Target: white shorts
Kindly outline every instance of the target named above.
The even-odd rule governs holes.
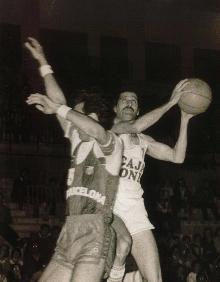
[[[150,230],[155,228],[154,227],[151,223],[148,217],[147,211],[146,211],[143,198],[134,198],[130,199],[122,197],[117,197],[114,207],[113,212],[122,219],[126,226],[131,236],[146,230]]]

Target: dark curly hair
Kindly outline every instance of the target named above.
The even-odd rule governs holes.
[[[115,115],[112,105],[98,88],[90,88],[88,89],[82,89],[77,91],[74,100],[74,106],[78,104],[83,102],[84,103],[84,107],[83,109],[86,115],[93,113],[96,113],[98,117],[99,121],[99,123],[107,130],[112,128]]]

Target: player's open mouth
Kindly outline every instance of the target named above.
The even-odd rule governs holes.
[[[134,112],[133,108],[129,107],[126,107],[125,109],[124,107],[124,111],[129,112]]]

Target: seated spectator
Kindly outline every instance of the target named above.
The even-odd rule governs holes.
[[[219,282],[220,280],[220,256],[218,256],[215,260],[214,262],[212,271],[211,276],[211,282]]]
[[[211,182],[207,179],[206,180],[202,182],[202,183],[195,192],[194,199],[194,206],[200,208],[202,211],[204,220],[211,220],[215,219],[216,220],[219,218],[218,211],[215,199],[214,190]]]
[[[157,216],[158,224],[160,228],[163,233],[163,234],[168,232],[170,230],[171,226],[171,220],[172,212],[171,205],[169,199],[165,197],[165,199],[163,194],[160,194],[160,198],[157,203],[156,210],[157,208]],[[166,197],[166,194],[165,195]]]
[[[3,196],[0,192],[0,234],[7,242],[13,246],[16,246],[17,242],[17,241],[19,237],[15,231],[14,231],[10,225],[12,223],[12,219],[10,211],[10,209],[5,205]]]
[[[45,224],[42,224],[40,228],[40,230],[37,234],[36,240],[38,243],[39,250],[40,256],[40,261],[43,263],[41,264],[47,265],[52,255],[54,250],[53,247],[54,247],[51,235],[51,231],[49,225]]]
[[[28,190],[30,187],[29,171],[25,168],[21,170],[18,176],[14,181],[12,193],[11,198],[12,196],[12,201],[18,204],[19,209],[23,209],[24,204],[26,204],[28,200]]]
[[[15,248],[12,252],[11,254],[10,265],[11,265],[10,280],[12,280],[14,282],[22,282],[22,272],[23,262],[21,250],[19,248]]]
[[[185,267],[183,266],[185,265],[178,265],[176,270],[174,271],[173,280],[173,281],[178,282],[185,282],[186,280],[186,272],[187,272]]]
[[[178,217],[180,221],[188,221],[189,217],[189,211],[187,207],[181,207],[177,215],[177,217]]]
[[[201,264],[199,260],[195,260],[192,264],[191,270],[188,274],[187,277],[186,282],[197,282],[197,276],[199,272],[200,272],[202,268]]]
[[[47,221],[48,220],[49,220],[50,207],[46,201],[45,201],[41,203],[39,207],[39,215],[41,219],[42,217],[42,219]]]
[[[220,255],[220,227],[218,227],[215,232],[214,243],[215,248],[219,255]]]
[[[177,181],[174,188],[174,193],[172,199],[172,206],[175,214],[182,208],[191,207],[191,194],[188,188],[184,179],[182,178],[181,178],[177,180]]]
[[[9,276],[11,269],[9,254],[9,246],[6,244],[4,244],[0,246],[0,262],[1,272],[8,280]]]
[[[0,281],[3,282],[7,282],[8,281],[6,275],[5,276],[4,272],[2,268],[2,266],[0,263]]]
[[[25,250],[24,255],[24,262],[22,270],[22,282],[30,282],[32,277],[35,273],[40,271],[42,270],[44,266],[41,260],[41,257],[38,242],[35,241],[30,239]]]
[[[195,233],[193,236],[193,238],[191,246],[192,254],[196,260],[201,260],[203,256],[204,250],[202,243],[202,238],[200,234],[199,233]]]
[[[56,225],[52,227],[51,228],[51,243],[53,247],[52,246],[53,251],[56,245],[57,240],[59,236],[61,229],[62,228]]]
[[[201,270],[197,275],[197,282],[210,282],[209,276],[207,271],[205,270]]]
[[[215,258],[217,253],[215,247],[213,237],[213,233],[211,229],[212,228],[206,228],[204,231],[203,241],[204,253],[204,261],[207,263]]]

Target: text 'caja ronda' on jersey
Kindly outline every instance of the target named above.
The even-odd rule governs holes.
[[[123,156],[122,159],[122,167],[120,171],[120,177],[128,179],[133,181],[140,182],[141,176],[142,176],[145,165],[145,163],[139,159],[133,158],[129,158],[125,156]]]

